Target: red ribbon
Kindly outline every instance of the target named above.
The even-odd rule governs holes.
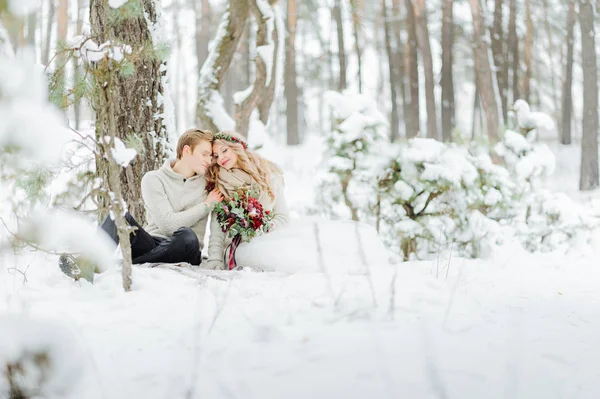
[[[228,250],[227,257],[228,269],[230,270],[234,269],[237,265],[236,266],[235,256],[235,252],[237,248],[241,242],[241,235],[238,234],[233,238]]]

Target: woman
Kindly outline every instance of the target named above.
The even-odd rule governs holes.
[[[239,189],[258,188],[260,192],[259,200],[265,211],[270,211],[273,216],[273,231],[288,223],[289,218],[287,206],[283,192],[284,188],[283,174],[280,168],[254,151],[248,149],[245,138],[237,132],[222,132],[214,135],[213,155],[217,163],[210,167],[207,176],[207,181],[215,185],[228,200]],[[225,250],[231,241],[219,226],[214,212],[211,218],[211,232],[209,240],[207,267],[213,269],[225,269],[224,256]],[[239,266],[244,266],[244,259],[239,259],[237,255],[244,254],[251,254],[247,243],[242,243],[236,255],[236,261]]]

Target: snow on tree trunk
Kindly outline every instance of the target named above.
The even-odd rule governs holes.
[[[196,116],[200,127],[214,131],[233,130],[236,122],[227,114],[223,104],[223,99],[219,91],[223,82],[243,33],[249,11],[249,5],[247,0],[230,0],[227,9],[222,17],[214,39],[209,46],[209,53],[200,71],[198,90],[198,100]]]
[[[595,43],[594,14],[593,6],[590,0],[579,0],[579,18],[582,44],[581,48],[583,61],[582,63],[583,73],[583,126],[582,149],[580,180],[580,190],[590,190],[599,187],[598,142],[598,89],[597,66],[597,59]]]
[[[107,101],[113,105],[116,128],[115,135],[123,141],[137,141],[140,148],[140,155],[126,168],[122,171],[120,177],[123,197],[131,214],[141,223],[145,223],[145,212],[141,192],[141,178],[146,172],[159,168],[168,156],[169,134],[166,124],[172,122],[167,106],[170,100],[166,88],[166,42],[161,42],[160,5],[154,0],[139,0],[139,9],[124,11],[123,8],[112,9],[106,1],[92,0],[90,4],[90,19],[92,35],[100,44],[110,41],[130,46],[135,53],[131,57],[131,70],[127,73],[120,73],[116,78],[115,86],[109,93],[109,99],[98,95],[93,98],[92,107],[98,115],[108,107]],[[100,118],[96,124],[96,136],[97,140],[105,136],[110,129],[108,125],[109,118]],[[105,159],[96,156],[97,173],[107,182],[108,165]],[[96,82],[100,88],[106,82]]]
[[[255,69],[255,76],[254,83],[246,90],[235,94],[236,111],[235,116],[236,123],[235,130],[247,136],[251,117],[254,108],[258,108],[260,121],[267,124],[269,111],[275,96],[275,89],[280,86],[282,65],[284,60],[283,53],[283,47],[285,30],[282,15],[278,4],[271,4],[265,0],[252,0],[250,4],[250,9],[257,23]]]

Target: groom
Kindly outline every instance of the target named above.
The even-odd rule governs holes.
[[[206,183],[204,176],[212,161],[212,147],[213,133],[198,129],[190,129],[183,133],[177,142],[177,159],[167,161],[160,169],[148,172],[143,176],[141,184],[142,197],[145,205],[148,223],[144,229],[128,212],[126,216],[127,223],[136,228],[130,235],[133,264],[152,263],[178,263],[185,262],[195,265],[201,264],[201,251],[208,217],[212,204],[222,200],[222,194],[216,189],[207,194],[205,187]],[[58,263],[65,274],[75,277],[81,273],[79,262],[69,255],[62,255]],[[100,227],[118,244],[117,230],[114,220],[108,215]],[[93,271],[89,279],[93,280]]]

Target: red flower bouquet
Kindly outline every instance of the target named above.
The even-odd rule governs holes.
[[[238,192],[234,193],[232,198],[216,204],[214,209],[219,225],[224,233],[227,233],[232,242],[226,252],[227,260],[226,262],[230,270],[236,266],[234,257],[236,249],[241,242],[248,242],[256,236],[268,232],[272,228],[273,222],[272,223],[273,215],[268,210],[264,210],[262,204],[258,201],[256,193],[251,190],[238,190]]]

